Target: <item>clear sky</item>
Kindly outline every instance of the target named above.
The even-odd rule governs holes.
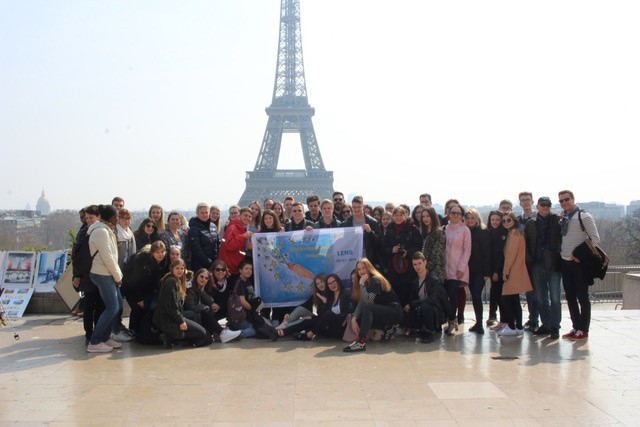
[[[457,1],[301,0],[301,15],[305,68],[310,105],[317,110],[313,120],[325,167],[334,172],[334,187],[347,194],[360,193],[366,200],[384,200],[416,204],[420,193],[431,192],[436,204],[454,196],[464,204],[492,204],[526,190],[555,199],[559,189],[573,189],[578,203],[595,200],[625,204],[640,197],[636,172],[640,131],[640,1]],[[122,195],[131,209],[144,209],[154,202],[169,208],[194,208],[199,200],[222,205],[237,202],[245,188],[245,171],[254,169],[267,121],[265,109],[271,102],[275,73],[280,0],[124,1],[72,1],[0,0],[0,209],[34,207],[43,187],[54,209],[78,208],[90,203],[108,203],[114,195]],[[278,168],[305,168],[298,142],[286,139]]]

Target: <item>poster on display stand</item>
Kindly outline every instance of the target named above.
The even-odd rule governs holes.
[[[19,286],[5,285],[2,293],[0,296],[0,301],[3,305],[6,316],[10,318],[18,318],[22,317],[33,294],[34,290],[33,288],[27,288],[23,286]]]
[[[37,292],[54,292],[54,286],[60,279],[65,271],[67,256],[66,252],[62,251],[57,251],[53,252],[40,252],[38,255],[38,259],[36,269],[36,273],[34,276],[34,287]]]
[[[6,253],[6,258],[3,273],[2,284],[13,286],[31,287],[33,280],[37,255],[35,252],[19,251],[10,251]]]
[[[4,274],[6,257],[6,251],[0,251],[0,284],[3,283]]]

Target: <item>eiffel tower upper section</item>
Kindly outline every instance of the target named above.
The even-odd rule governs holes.
[[[300,0],[281,0],[280,27],[275,81],[272,102],[266,110],[268,121],[260,151],[253,171],[247,171],[246,188],[239,202],[239,206],[245,206],[253,200],[260,201],[267,197],[281,200],[287,195],[293,195],[295,199],[304,201],[309,194],[316,194],[323,198],[330,197],[333,190],[333,173],[326,170],[321,156],[311,118],[316,112],[308,103],[303,56],[300,19]],[[295,170],[277,170],[280,153],[283,133],[299,133],[305,169]]]

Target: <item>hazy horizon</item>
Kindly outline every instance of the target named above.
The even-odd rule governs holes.
[[[634,147],[640,139],[640,56],[640,2],[565,1],[515,2],[500,0],[490,3],[465,0],[449,2],[358,0],[301,1],[301,18],[307,88],[317,140],[326,170],[334,172],[334,188],[348,194],[359,193],[367,200],[387,200],[415,205],[421,192],[430,192],[438,205],[453,197],[468,205],[491,205],[506,197],[516,203],[518,193],[524,190],[556,199],[559,190],[573,190],[578,204],[591,201],[628,205],[636,188]],[[54,209],[73,209],[121,195],[132,209],[145,209],[155,203],[187,209],[201,201],[223,205],[237,201],[245,189],[245,172],[253,170],[265,130],[274,85],[280,9],[280,0],[195,0],[188,2],[141,0],[124,4],[113,0],[67,0],[63,2],[4,2],[0,22],[0,137],[3,155],[0,161],[0,209],[33,209],[43,188]],[[278,169],[304,169],[299,143],[285,136]]]

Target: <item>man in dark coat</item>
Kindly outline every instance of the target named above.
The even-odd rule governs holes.
[[[417,277],[412,284],[411,291],[411,301],[404,308],[403,320],[402,324],[414,328],[420,329],[421,339],[422,343],[429,343],[433,341],[435,332],[440,331],[442,325],[448,318],[450,311],[450,305],[448,295],[438,279],[427,271],[427,262],[426,258],[422,252],[418,251],[412,255],[412,265],[417,274]]]

